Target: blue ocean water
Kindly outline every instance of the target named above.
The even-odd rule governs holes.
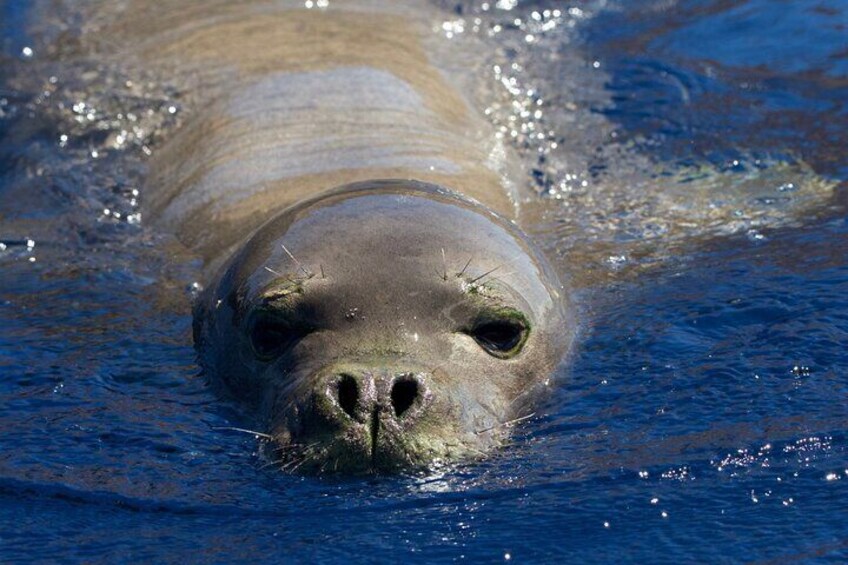
[[[199,265],[144,229],[111,220],[139,171],[121,169],[100,182],[116,195],[108,215],[88,190],[86,171],[55,161],[56,126],[0,72],[0,326],[0,561],[170,562],[295,561],[835,562],[848,561],[848,222],[844,207],[848,138],[848,2],[683,0],[610,4],[581,28],[579,48],[609,74],[604,87],[611,101],[595,108],[636,148],[665,162],[725,162],[739,154],[791,154],[839,183],[832,203],[788,226],[710,239],[643,276],[584,288],[578,294],[584,319],[579,348],[554,393],[517,432],[512,445],[485,460],[423,476],[307,477],[282,474],[266,465],[257,438],[228,429],[245,422],[235,408],[216,398],[200,379],[191,342],[190,287]],[[22,3],[0,3],[4,71],[25,64],[27,6]],[[79,143],[98,148],[98,133],[83,131]],[[547,8],[539,1],[526,3],[526,10]]]

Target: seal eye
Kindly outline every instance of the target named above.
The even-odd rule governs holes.
[[[518,352],[526,339],[527,332],[525,325],[518,320],[506,319],[482,322],[476,325],[468,333],[489,353],[497,357],[504,358],[510,357]]]
[[[251,325],[250,334],[251,345],[254,352],[259,359],[266,361],[278,356],[297,342],[305,333],[296,329],[285,320],[265,314],[259,314]]]

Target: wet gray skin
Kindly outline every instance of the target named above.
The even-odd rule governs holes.
[[[428,467],[436,463],[476,457],[501,444],[508,434],[508,422],[525,414],[570,345],[575,324],[560,282],[542,257],[515,226],[479,204],[436,186],[407,181],[376,181],[346,186],[288,209],[259,229],[230,261],[196,304],[195,337],[201,359],[213,383],[266,419],[276,449],[274,456],[284,468],[313,472],[369,472]]]

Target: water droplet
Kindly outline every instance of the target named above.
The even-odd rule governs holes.
[[[203,286],[199,282],[195,281],[188,285],[187,290],[192,296],[196,296],[203,291]]]
[[[608,257],[607,262],[614,267],[619,267],[623,265],[627,261],[627,257],[623,255],[614,255]]]

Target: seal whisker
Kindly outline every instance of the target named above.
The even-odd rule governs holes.
[[[303,272],[306,277],[309,278],[315,276],[299,262],[287,248],[283,243],[281,246],[284,251],[295,264],[298,269]]]
[[[275,449],[279,451],[288,450],[301,449],[306,452],[320,444],[320,440],[312,443],[304,445],[295,443],[283,446],[276,446]]]
[[[469,280],[469,284],[473,284],[494,272],[501,268],[504,265],[499,265],[475,278],[470,281]]]
[[[258,470],[262,471],[270,467],[276,465],[281,464],[286,460],[282,459],[277,459],[272,461],[271,461],[264,464],[260,466]]]
[[[299,449],[307,449],[311,446],[304,446],[300,444],[290,444],[282,446],[277,446],[273,449],[278,452],[291,451]]]
[[[462,276],[470,265],[473,259],[473,256],[471,256],[466,263],[460,272],[456,275],[458,278]]]
[[[447,270],[447,266],[445,250],[444,248],[441,248],[441,253],[443,265],[443,275],[442,277],[444,281],[448,281]]]
[[[504,267],[513,263],[520,258],[520,256],[516,256],[512,258],[494,268],[471,280],[468,284],[473,284],[490,274]],[[517,271],[512,271],[501,275],[505,276],[509,274],[513,274]]]
[[[243,428],[235,427],[214,427],[211,429],[218,431],[222,430],[227,431],[233,431],[245,433],[253,435],[260,437],[264,439],[273,439],[273,437],[269,434],[253,430]]]
[[[301,444],[292,444],[281,446],[279,445],[274,447],[274,450],[278,452],[283,452],[287,451],[290,453],[284,453],[281,457],[263,465],[260,469],[264,469],[272,465],[285,463],[288,460],[288,465],[282,465],[281,469],[285,469],[289,465],[298,460],[296,450],[302,449],[304,453],[308,453],[309,450],[321,442],[316,442],[305,446]]]
[[[306,463],[312,460],[315,460],[317,455],[320,453],[326,452],[326,448],[321,450],[315,449],[311,450],[311,452],[305,454],[299,463],[290,469],[289,468],[289,472],[294,472]]]
[[[285,276],[283,274],[267,266],[264,266],[264,269],[273,274],[277,276],[281,277]]]
[[[528,415],[520,417],[485,428],[474,432],[477,436],[478,435],[501,428],[505,427],[509,427],[514,424],[527,420],[535,416],[536,414],[535,412]]]
[[[286,471],[292,472],[304,464],[309,458],[311,454],[307,452],[303,453],[305,454],[301,454],[300,458],[294,457],[281,467],[281,470]]]
[[[283,471],[293,472],[302,465],[307,460],[304,458],[293,467],[290,466],[297,460],[292,460],[289,464],[282,466],[281,469]]]
[[[300,459],[293,457],[287,464],[282,466],[281,469],[289,472],[293,472],[306,463],[317,458],[317,456],[328,451],[337,443],[338,438],[327,445],[319,448],[321,441],[314,442],[304,447],[302,452],[300,452]],[[320,472],[323,472],[323,466]]]

